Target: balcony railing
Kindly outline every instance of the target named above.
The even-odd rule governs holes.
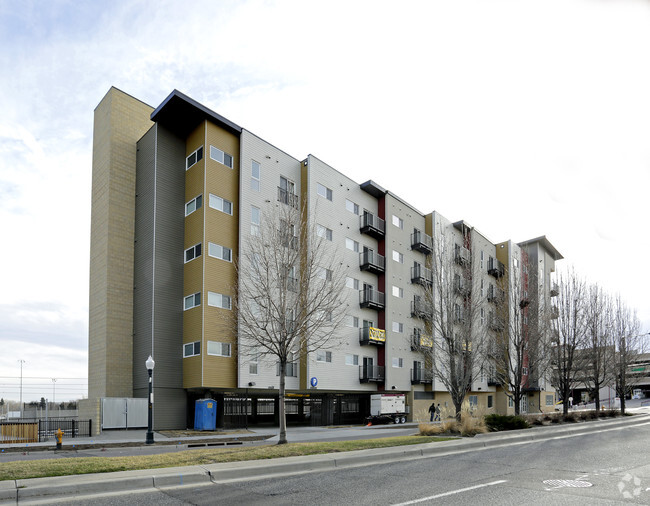
[[[430,287],[433,283],[433,275],[431,269],[424,267],[420,265],[415,266],[411,267],[411,279],[412,283],[420,284],[425,287]]]
[[[488,386],[498,386],[499,384],[499,383],[496,377],[488,377],[487,382]]]
[[[499,332],[499,331],[503,331],[505,328],[505,324],[504,319],[500,317],[495,315],[491,315],[489,319],[489,326],[491,330]]]
[[[411,302],[411,316],[421,318],[427,320],[431,320],[433,317],[433,308],[431,304],[421,300],[415,300]]]
[[[282,245],[282,246],[290,248],[297,251],[298,249],[298,241],[299,241],[298,237],[286,234],[284,235],[281,234],[280,241]]]
[[[297,195],[285,189],[278,187],[278,196],[277,200],[280,202],[295,208],[298,209],[299,203],[299,199]]]
[[[454,258],[455,262],[460,265],[464,265],[469,264],[470,260],[470,250],[458,244],[455,244]]]
[[[411,248],[427,255],[431,254],[433,250],[433,241],[432,237],[420,231],[417,231],[411,234]]]
[[[359,368],[359,378],[361,383],[375,382],[379,383],[383,383],[385,380],[385,370],[384,366],[361,365]]]
[[[503,263],[498,260],[494,258],[490,258],[488,261],[488,273],[496,278],[502,277],[505,273],[505,268]]]
[[[468,295],[470,292],[470,284],[467,280],[457,274],[454,279],[454,287],[457,294],[464,296]]]
[[[433,380],[433,375],[431,371],[426,371],[422,369],[411,369],[411,384],[432,384]]]
[[[371,213],[366,211],[364,211],[363,215],[360,216],[360,232],[371,236],[377,239],[382,239],[385,235],[385,221]]]
[[[431,336],[423,334],[419,331],[415,331],[411,336],[411,351],[420,351],[431,350],[433,347],[433,340]]]
[[[359,329],[359,340],[361,345],[367,345],[371,344],[380,345],[384,345],[386,340],[386,334],[384,329],[382,329],[371,327],[363,327]]]
[[[298,375],[298,365],[297,363],[293,363],[291,362],[286,364],[286,368],[285,375],[287,377],[297,377]],[[280,363],[276,361],[276,376],[280,376]]]
[[[366,308],[378,310],[383,310],[385,306],[385,294],[374,289],[366,289],[368,288],[359,291],[359,303],[361,308]]]
[[[550,291],[550,295],[551,297],[555,297],[559,295],[559,287],[557,283],[553,283],[551,286]]]
[[[377,274],[382,274],[385,270],[385,257],[373,251],[369,250],[360,253],[360,268],[362,271],[366,271]]]

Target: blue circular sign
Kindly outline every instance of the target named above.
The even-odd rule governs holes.
[[[316,387],[318,383],[318,381],[316,377],[312,377],[310,381],[312,387]]]

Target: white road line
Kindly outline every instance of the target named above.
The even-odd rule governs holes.
[[[456,494],[468,491],[495,485],[501,484],[507,482],[507,480],[499,480],[493,482],[477,485],[461,489],[451,491],[431,496],[410,501],[393,505],[394,506],[404,506],[423,502]]]

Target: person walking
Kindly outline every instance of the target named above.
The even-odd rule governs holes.
[[[434,421],[435,411],[435,402],[431,404],[428,411],[429,411],[430,415],[430,422]]]
[[[434,421],[440,421],[441,419],[440,415],[441,413],[440,405],[438,402],[438,404],[435,408],[435,414]]]

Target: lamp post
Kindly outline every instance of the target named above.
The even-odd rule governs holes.
[[[150,355],[146,361],[146,366],[148,373],[149,380],[149,384],[148,409],[148,429],[146,435],[146,444],[154,444],[154,439],[152,425],[153,411],[152,413],[153,404],[153,400],[152,375],[155,364],[155,362],[151,355]]]

